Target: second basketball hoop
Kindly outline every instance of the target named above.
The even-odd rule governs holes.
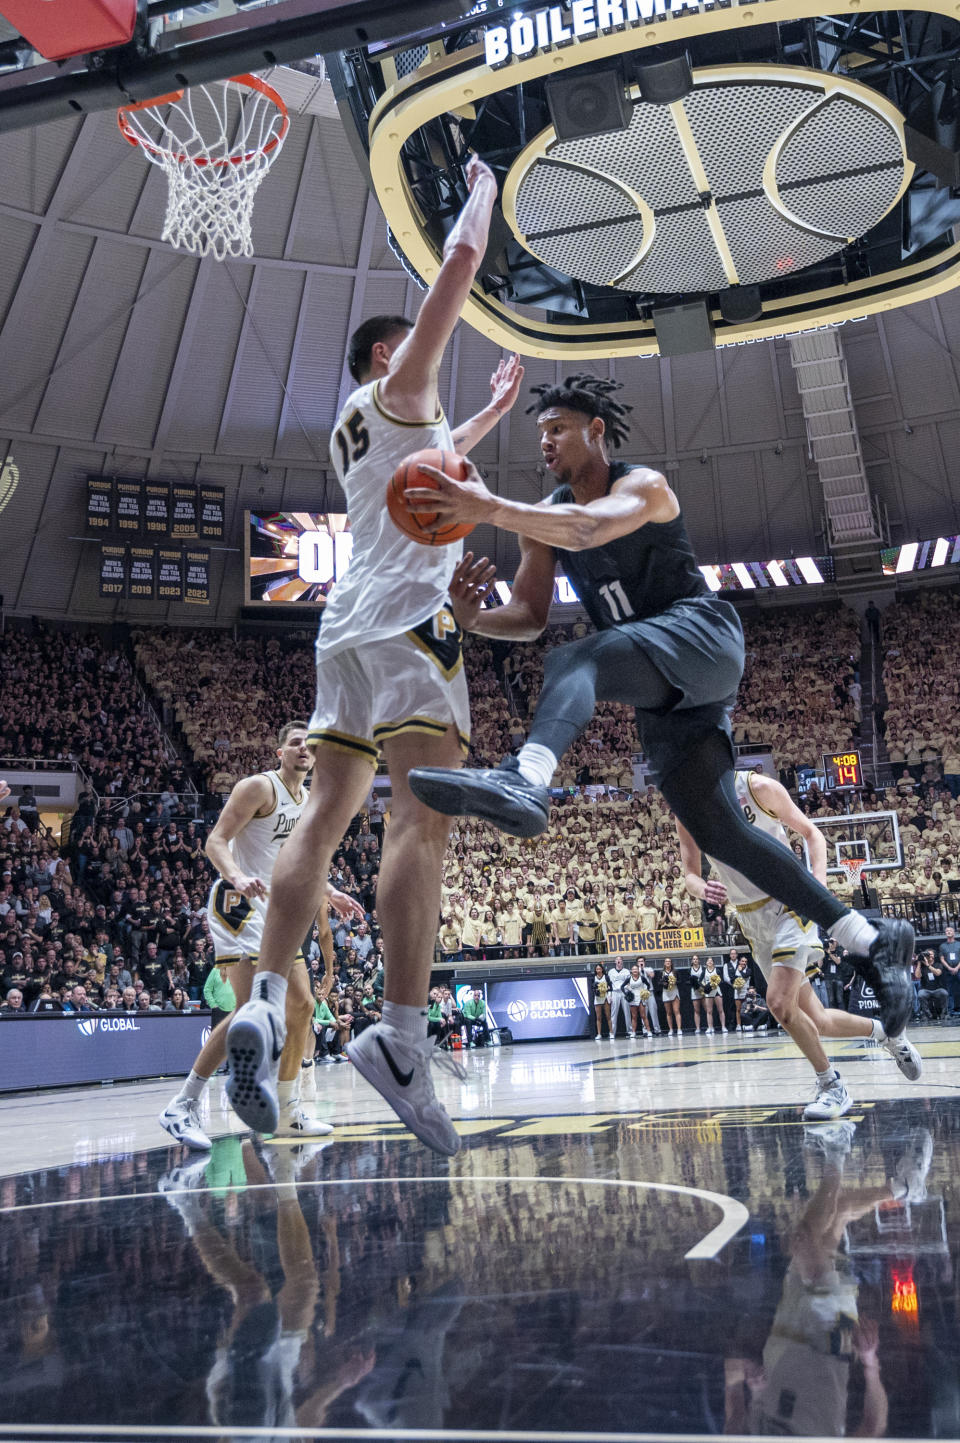
[[[119,108],[118,121],[122,135],[133,145],[139,145],[151,163],[163,168],[169,185],[162,239],[199,256],[252,256],[253,248],[251,229],[253,205],[259,185],[278,156],[289,127],[288,109],[280,95],[254,74],[240,74],[228,80],[198,86]]]

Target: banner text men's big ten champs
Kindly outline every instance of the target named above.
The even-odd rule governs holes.
[[[659,930],[607,934],[606,947],[608,954],[631,954],[695,950],[705,946],[703,929],[696,927],[684,927]]]

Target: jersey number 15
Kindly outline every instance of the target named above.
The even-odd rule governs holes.
[[[340,452],[342,463],[342,472],[345,476],[351,464],[360,460],[368,451],[370,444],[369,433],[364,423],[363,413],[356,409],[333,434]]]

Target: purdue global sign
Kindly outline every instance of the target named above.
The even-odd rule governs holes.
[[[574,0],[569,10],[554,6],[528,14],[517,15],[509,26],[494,26],[485,31],[485,61],[493,69],[537,51],[549,51],[595,35],[644,26],[664,18],[678,16],[687,12],[700,13],[729,7],[732,0]]]

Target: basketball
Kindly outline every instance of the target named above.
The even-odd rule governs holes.
[[[413,453],[404,459],[396,469],[388,484],[386,498],[388,511],[394,523],[403,534],[422,545],[431,546],[448,545],[468,535],[474,528],[474,523],[452,523],[438,527],[436,513],[414,513],[408,509],[405,500],[406,489],[419,487],[436,488],[436,480],[419,469],[420,465],[429,465],[441,470],[452,479],[463,480],[467,473],[467,461],[455,452],[449,452],[436,448],[427,448]]]

